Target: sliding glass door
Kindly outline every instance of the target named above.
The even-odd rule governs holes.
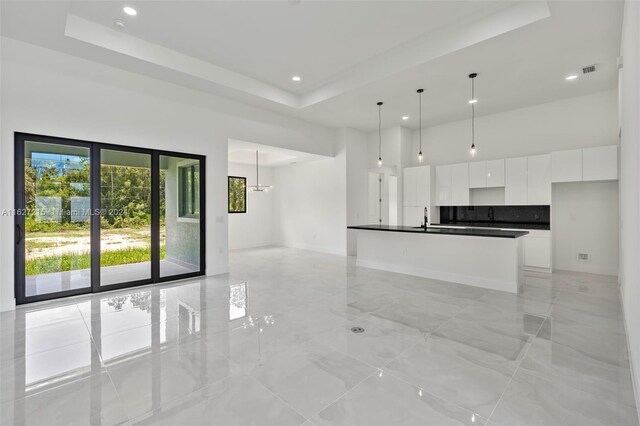
[[[17,302],[22,303],[190,277],[204,274],[205,245],[204,240],[204,158],[200,156],[16,133],[15,183],[16,187],[16,236],[15,269]]]
[[[108,149],[100,149],[100,285],[104,287],[129,282],[148,282],[152,279],[151,256],[151,190],[151,154],[147,153]]]
[[[200,224],[201,216],[201,166],[200,159],[177,156],[160,155],[159,159],[160,173],[160,253],[159,276],[164,277],[192,273],[201,269],[201,228]]]
[[[24,297],[43,298],[77,294],[91,288],[90,265],[91,233],[89,215],[92,158],[89,145],[80,143],[49,143],[42,141],[25,141],[21,148],[20,165],[22,169],[20,179],[16,179],[17,219],[22,219],[16,225],[17,244],[21,249],[20,257]]]

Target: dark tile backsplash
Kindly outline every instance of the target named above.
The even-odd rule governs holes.
[[[502,205],[500,206],[444,206],[440,207],[440,223],[445,224],[453,224],[462,222],[487,223],[532,224],[550,224],[550,205],[526,205],[506,206]],[[493,214],[493,221],[490,219]]]

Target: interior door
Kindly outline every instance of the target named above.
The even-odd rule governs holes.
[[[382,175],[374,172],[369,172],[368,179],[368,224],[382,224]]]

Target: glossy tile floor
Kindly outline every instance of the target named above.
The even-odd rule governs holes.
[[[570,425],[638,425],[617,285],[612,277],[579,274],[529,275],[521,296],[356,267],[351,259],[290,249],[270,248],[232,253],[230,275],[75,298],[27,307],[1,315],[0,424],[53,424],[284,425]],[[363,327],[365,333],[353,334],[350,327]]]

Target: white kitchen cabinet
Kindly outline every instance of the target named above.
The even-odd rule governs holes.
[[[527,205],[527,192],[528,188],[527,169],[528,164],[527,157],[518,157],[516,158],[510,158],[505,160],[505,205]]]
[[[420,206],[422,207],[431,205],[431,170],[430,166],[421,166],[417,167],[408,167],[403,170],[403,206]]]
[[[578,182],[583,180],[583,168],[582,149],[571,150],[555,151],[551,153],[551,180],[554,183],[569,182]]]
[[[413,167],[403,169],[403,206],[417,206],[417,170]]]
[[[469,163],[469,188],[485,188],[487,185],[487,180],[486,161],[480,161],[476,162]]]
[[[495,187],[505,187],[505,159],[499,159],[497,160],[492,160],[486,161],[486,188]]]
[[[451,199],[452,205],[461,206],[469,205],[469,167],[468,163],[461,163],[459,164],[455,164],[451,166]]]
[[[416,167],[410,167],[403,169],[403,226],[418,226],[422,224],[424,209],[426,207],[431,208],[431,166],[420,166]]]
[[[417,169],[416,176],[416,205],[420,207],[429,207],[431,204],[431,166],[421,166],[414,169]]]
[[[419,226],[422,224],[424,212],[424,207],[410,206],[404,206],[403,213],[403,226]]]
[[[452,205],[452,165],[443,165],[441,166],[436,166],[436,198],[435,202],[436,206],[445,206]]]
[[[550,154],[541,155],[531,156],[527,157],[527,204],[532,205],[551,205],[551,158]]]
[[[593,181],[614,180],[618,180],[618,160],[617,145],[606,146],[590,148],[584,148],[582,151],[582,181]]]
[[[523,252],[524,258],[523,263],[525,268],[532,268],[548,270],[552,270],[552,245],[551,230],[526,230],[530,233],[523,237]],[[506,229],[504,230],[518,231],[522,231],[522,229]]]
[[[505,159],[497,159],[499,160],[494,160],[475,162],[469,163],[469,188],[482,188],[505,187]]]
[[[530,233],[524,239],[524,266],[536,268],[551,269],[551,231],[537,231],[529,231]]]

